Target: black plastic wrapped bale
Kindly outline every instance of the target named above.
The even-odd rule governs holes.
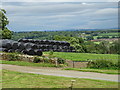
[[[35,54],[35,55],[42,56],[42,54],[43,54],[41,50],[37,49],[38,50],[34,50]]]
[[[34,44],[31,44],[31,48],[34,49],[38,49],[39,48],[38,45]]]
[[[15,52],[15,50],[13,49],[9,49],[8,52]]]
[[[57,45],[53,45],[53,49],[58,49],[58,46]]]
[[[49,45],[49,49],[52,49],[54,47],[51,45]]]
[[[17,52],[21,53],[22,51],[22,49],[16,49],[15,52]]]
[[[25,43],[23,44],[25,48],[27,48],[38,49],[39,48],[37,44],[29,43]]]
[[[18,47],[18,43],[19,42],[15,41],[13,42],[12,43],[12,49],[17,49]]]
[[[23,39],[24,44],[25,43],[28,43],[30,41],[27,39]]]
[[[0,47],[5,48],[7,48],[6,44],[9,43],[11,43],[12,40],[4,39],[2,40],[0,40]]]
[[[32,39],[28,39],[28,43],[32,43]]]
[[[25,43],[23,44],[25,48],[25,49],[30,48],[32,47],[30,43]]]
[[[12,49],[12,44],[13,43],[9,42],[7,43],[6,43],[5,47],[8,49]]]
[[[35,53],[34,49],[33,49],[29,48],[31,49],[26,49],[26,54],[31,55],[35,55]]]
[[[5,48],[4,51],[4,52],[8,52],[9,49]]]
[[[46,45],[47,45],[51,44],[49,42],[49,40],[45,40]]]
[[[34,40],[34,44],[39,44],[39,40]]]
[[[64,49],[66,50],[70,48],[67,46],[63,46],[63,50]]]
[[[18,42],[23,42],[23,39],[19,39]]]
[[[25,49],[24,43],[20,42],[18,44],[18,49],[23,50]]]
[[[27,54],[27,51],[26,50],[23,50],[19,53]]]

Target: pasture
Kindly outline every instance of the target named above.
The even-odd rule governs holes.
[[[98,60],[102,59],[103,60],[104,59],[118,61],[118,56],[120,55],[116,54],[100,54],[86,53],[78,53],[64,52],[55,52],[54,51],[53,56],[66,59],[68,60],[77,61],[83,61],[94,60]],[[44,52],[44,55],[49,55],[49,52]]]

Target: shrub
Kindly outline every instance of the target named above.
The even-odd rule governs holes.
[[[44,62],[46,63],[50,63],[50,59],[48,57],[44,57]]]
[[[53,52],[52,49],[49,53],[49,55],[53,55]]]
[[[33,62],[36,63],[40,62],[40,58],[39,57],[35,57]]]
[[[118,66],[118,62],[114,62],[113,60],[108,60],[102,59],[104,60],[95,60],[91,61],[88,65],[89,68],[95,68],[100,69],[101,68],[114,69],[118,69],[119,65]]]
[[[58,58],[57,60],[59,64],[64,64],[65,62],[65,60],[61,58]]]
[[[20,58],[17,54],[13,53],[8,53],[8,58],[9,56],[8,60],[11,61],[16,61],[20,60]]]

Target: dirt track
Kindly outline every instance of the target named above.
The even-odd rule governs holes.
[[[10,65],[5,64],[0,64],[0,67],[2,65],[2,69],[10,70],[15,71],[29,73],[40,74],[45,75],[60,76],[66,77],[81,78],[95,79],[102,80],[113,81],[118,82],[118,75],[103,74],[99,73],[87,72],[74,71],[62,70],[58,68],[54,68],[44,67],[30,67],[26,66],[28,67],[24,66]]]

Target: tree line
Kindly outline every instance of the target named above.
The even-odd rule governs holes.
[[[54,38],[54,40],[62,41],[66,41],[70,43],[74,48],[75,46],[76,51],[80,53],[89,53],[104,54],[120,54],[120,42],[119,44],[120,40],[113,41],[112,43],[108,41],[102,41],[98,44],[95,43],[91,41],[85,41],[83,38],[79,37],[69,37],[56,35]]]

